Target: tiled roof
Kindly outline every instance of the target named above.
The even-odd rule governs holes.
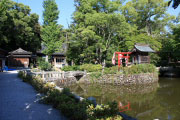
[[[135,47],[136,49],[142,52],[156,52],[150,48],[149,45],[140,45],[136,44]]]
[[[8,53],[11,54],[24,54],[22,55],[27,54],[33,54],[30,52],[26,51],[21,48],[18,49],[10,52]]]

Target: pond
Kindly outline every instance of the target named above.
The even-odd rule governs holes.
[[[138,120],[151,120],[155,119],[164,120],[176,120],[180,119],[180,78],[160,78],[159,83],[156,83],[148,85],[140,85],[124,86],[104,85],[100,84],[92,85],[79,84],[71,86],[69,86],[70,89],[77,94],[85,98],[91,97],[91,96],[96,98],[97,103],[105,104],[111,101],[116,101],[122,105],[127,105],[129,101],[130,107],[131,108],[124,112],[131,116],[138,118]]]

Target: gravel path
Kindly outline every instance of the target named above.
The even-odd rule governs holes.
[[[26,83],[22,82],[22,80],[17,77],[17,71],[12,71],[14,72],[8,72],[0,73],[0,120],[66,120],[66,118],[57,110],[48,105],[42,104],[41,105],[38,101],[39,95],[34,89],[32,86]]]

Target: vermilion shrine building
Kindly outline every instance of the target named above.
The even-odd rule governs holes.
[[[135,44],[133,49],[129,52],[115,52],[115,53],[112,59],[112,62],[115,66],[116,62],[115,61],[117,57],[118,61],[118,66],[120,67],[124,62],[126,66],[130,63],[135,64],[151,63],[150,62],[150,58],[149,53],[155,52],[155,51],[151,49],[149,45],[141,44]],[[131,60],[132,62],[129,61]]]

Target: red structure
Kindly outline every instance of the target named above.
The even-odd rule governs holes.
[[[118,103],[119,112],[122,112],[131,110],[130,103],[129,101],[128,104],[124,106],[123,107],[121,102]]]
[[[125,62],[127,67],[130,56],[129,55],[133,52],[115,52],[112,59],[112,63],[114,64],[117,62],[115,61],[117,56],[118,60],[118,67],[119,69],[122,64],[122,59],[125,58]]]

